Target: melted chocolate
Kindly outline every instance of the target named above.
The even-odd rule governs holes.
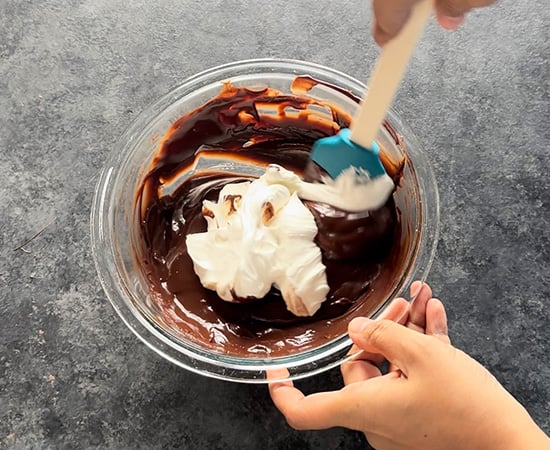
[[[296,317],[286,310],[286,306],[278,291],[273,288],[264,299],[243,299],[238,303],[230,303],[222,300],[213,292],[202,287],[187,253],[185,239],[188,234],[206,231],[206,222],[201,214],[202,200],[215,200],[223,185],[252,178],[226,172],[200,171],[184,180],[170,195],[161,195],[163,187],[191,168],[199,156],[222,156],[225,160],[246,161],[256,165],[278,164],[309,178],[319,176],[307,163],[312,144],[319,138],[335,134],[340,128],[348,126],[350,117],[343,111],[304,95],[318,82],[310,77],[296,77],[292,90],[303,95],[287,95],[269,88],[258,90],[235,87],[227,83],[219,95],[199,108],[177,120],[168,132],[136,196],[136,211],[139,218],[139,248],[135,250],[141,266],[150,283],[167,322],[188,340],[230,355],[255,354],[277,356],[289,354],[321,344],[344,333],[350,317],[358,313],[368,314],[381,303],[401,266],[401,241],[399,219],[392,197],[380,210],[359,213],[348,213],[320,203],[305,202],[314,216],[319,230],[316,240],[322,250],[330,291],[320,310],[311,318]],[[397,181],[401,175],[402,163],[391,165],[383,160],[387,171]]]

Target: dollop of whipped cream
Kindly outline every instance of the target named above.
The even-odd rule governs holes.
[[[259,299],[265,296],[273,286],[279,289],[289,311],[298,316],[311,316],[318,310],[329,291],[326,274],[320,249],[314,242],[317,228],[313,215],[300,199],[293,175],[299,180],[295,175],[279,166],[271,165],[260,178],[251,182],[228,184],[220,191],[218,202],[204,201],[202,213],[207,221],[207,232],[187,235],[186,241],[188,252],[193,262],[194,269],[204,287],[216,291],[219,297],[227,301],[238,302],[251,298]]]
[[[305,182],[292,172],[287,171],[288,182],[294,185],[300,198],[321,203],[325,203],[348,212],[359,212],[378,209],[383,206],[391,195],[395,187],[393,180],[387,174],[371,179],[366,171],[352,167],[345,169],[335,180],[328,176],[322,178],[322,183],[313,183]]]
[[[277,165],[268,165],[264,175],[251,182],[228,184],[221,190],[217,202],[204,200],[202,213],[207,221],[207,232],[187,235],[186,241],[188,252],[193,262],[195,272],[205,288],[215,290],[220,298],[232,302],[241,302],[249,298],[262,299],[274,285],[280,291],[289,311],[298,316],[311,316],[319,309],[329,290],[320,248],[314,242],[317,228],[313,215],[300,199],[324,203],[351,212],[358,212],[381,207],[392,193],[395,183],[386,175],[370,180],[368,175],[352,167],[343,172],[334,180],[328,177],[321,183],[311,183],[301,180],[296,174]]]

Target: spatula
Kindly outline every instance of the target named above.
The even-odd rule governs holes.
[[[401,80],[415,46],[422,33],[426,22],[432,10],[432,0],[421,0],[413,9],[409,19],[399,34],[385,45],[382,49],[368,83],[368,89],[359,108],[354,116],[349,129],[343,129],[336,135],[318,140],[314,145],[309,158],[322,168],[334,179],[351,166],[367,174],[370,179],[387,175],[379,157],[379,147],[375,139]],[[380,199],[380,203],[384,203],[387,199]],[[388,191],[387,196],[392,193]]]

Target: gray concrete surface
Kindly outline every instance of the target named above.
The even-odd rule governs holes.
[[[369,34],[371,16],[367,1],[222,1],[18,0],[0,0],[0,299],[0,448],[243,448],[247,449],[368,448],[361,434],[342,429],[311,432],[292,431],[270,403],[265,387],[240,385],[201,378],[167,363],[139,342],[121,323],[101,290],[91,258],[89,243],[89,209],[98,171],[120,133],[144,107],[195,72],[229,61],[259,57],[290,57],[325,64],[366,80],[377,50]],[[473,13],[462,30],[450,34],[430,24],[397,98],[397,108],[416,132],[433,162],[441,193],[442,234],[430,281],[447,306],[453,342],[480,360],[522,402],[545,431],[550,433],[550,180],[550,33],[548,0],[502,1],[496,7]],[[308,392],[340,387],[339,373],[334,371],[299,383]],[[44,232],[21,250],[17,247],[45,227]]]

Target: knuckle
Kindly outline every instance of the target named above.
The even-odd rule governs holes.
[[[377,341],[382,340],[387,333],[389,331],[393,324],[390,320],[385,319],[375,322],[376,326],[375,327],[374,326],[372,331],[373,335],[372,337]]]
[[[374,324],[365,331],[365,336],[367,340],[376,346],[379,344],[383,343],[387,334],[390,330],[392,326],[391,321],[387,320],[381,320],[374,322]]]

